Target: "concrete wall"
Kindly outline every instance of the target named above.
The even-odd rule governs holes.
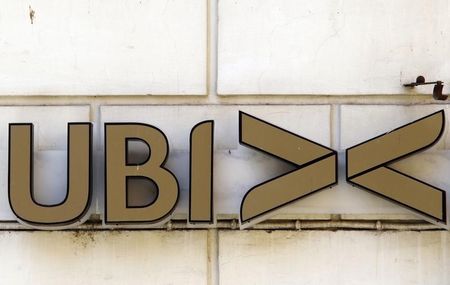
[[[288,166],[237,144],[237,111],[241,109],[342,152],[348,147],[441,109],[448,115],[448,103],[432,100],[430,86],[409,89],[402,86],[423,74],[428,80],[450,82],[450,6],[448,0],[344,1],[208,0],[58,0],[23,1],[5,0],[0,8],[0,138],[0,162],[7,159],[7,124],[11,122],[34,122],[36,130],[36,196],[44,203],[54,203],[64,198],[66,131],[65,124],[70,121],[90,121],[94,123],[96,152],[101,160],[103,122],[131,120],[155,124],[167,133],[172,150],[169,166],[179,177],[183,195],[176,213],[180,219],[186,215],[188,132],[200,119],[211,118],[217,120],[216,166],[216,187],[219,218],[235,218],[242,196],[249,187],[288,170]],[[321,192],[278,211],[271,232],[256,230],[243,231],[218,229],[202,230],[101,231],[96,228],[79,231],[51,232],[28,231],[16,226],[7,201],[7,164],[0,163],[0,246],[2,262],[0,277],[5,284],[97,284],[101,283],[172,284],[450,284],[449,239],[448,232],[425,227],[410,227],[420,216],[346,184],[341,176],[339,186]],[[450,189],[450,145],[447,130],[439,143],[426,152],[397,163],[393,166],[443,189]],[[346,227],[323,226],[318,230],[286,231],[275,221],[280,218],[294,220],[342,220]],[[102,215],[103,180],[97,178],[91,213]],[[394,226],[383,227],[379,220],[395,220]],[[373,221],[374,227],[360,227],[366,220]]]
[[[275,231],[202,231],[116,231],[46,232],[0,232],[0,245],[2,249],[2,266],[0,271],[4,284],[153,284],[325,284],[449,284],[450,235],[446,232],[440,231],[419,232],[403,231]]]

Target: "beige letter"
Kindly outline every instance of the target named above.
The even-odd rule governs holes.
[[[176,177],[168,170],[163,167],[169,151],[168,142],[164,134],[157,128],[146,124],[130,123],[105,123],[105,197],[105,223],[113,224],[126,223],[156,223],[167,217],[174,209],[178,199],[179,193],[179,187]],[[149,205],[141,207],[130,207],[127,203],[127,177],[139,177],[146,178],[154,182],[158,190],[157,196],[154,202]],[[127,139],[135,139],[144,141],[150,148],[150,156],[148,160],[141,164],[129,164],[127,161]]]
[[[248,222],[260,216],[322,189],[329,187],[337,183],[337,155],[335,151],[331,149],[289,132],[274,125],[242,112],[239,112],[239,140],[241,144],[251,147],[257,150],[284,160],[295,165],[297,169],[255,186],[246,193],[241,204],[241,223]]]
[[[435,113],[403,126],[392,131],[352,147],[346,150],[347,164],[347,181],[415,211],[446,224],[446,204],[445,191],[428,184],[391,168],[386,165],[423,150],[437,142],[443,133],[445,120],[443,110]]]
[[[82,218],[89,208],[91,195],[91,183],[92,179],[91,175],[92,163],[92,125],[89,123],[68,123],[67,171],[67,193],[63,202],[55,205],[43,205],[34,200],[33,193],[33,124],[9,124],[9,200],[11,208],[18,218],[32,225],[41,226],[58,226],[72,224],[77,222]]]
[[[205,223],[210,224],[214,223],[213,214],[213,161],[214,125],[214,121],[206,121],[198,124],[191,130],[190,141],[190,186],[189,209],[189,223]]]

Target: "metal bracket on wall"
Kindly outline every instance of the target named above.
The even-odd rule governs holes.
[[[414,88],[415,86],[424,85],[428,85],[433,84],[435,85],[433,89],[433,98],[437,100],[446,100],[448,97],[448,95],[442,95],[443,87],[444,86],[442,81],[426,82],[424,76],[419,76],[416,78],[416,82],[414,82],[407,84],[402,85],[405,87],[409,87]]]

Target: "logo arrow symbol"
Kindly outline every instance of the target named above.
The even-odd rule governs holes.
[[[348,182],[422,214],[439,222],[446,223],[446,193],[442,190],[415,178],[393,169],[386,165],[421,151],[435,144],[440,138],[444,130],[445,117],[443,110],[437,112],[400,127],[390,132],[376,137],[347,149],[346,154],[346,178]]]
[[[290,172],[286,173],[255,186],[246,193],[241,203],[240,216],[241,223],[248,223],[257,218],[283,206],[320,190],[331,186],[337,183],[337,155],[336,151],[290,132],[241,111],[239,113],[239,143],[278,158],[295,165],[296,169]]]

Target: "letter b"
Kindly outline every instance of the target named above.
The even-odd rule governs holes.
[[[169,149],[167,139],[163,133],[158,129],[150,125],[134,123],[105,123],[105,223],[109,224],[130,223],[156,223],[167,217],[174,209],[179,196],[179,186],[176,177],[168,170],[163,166],[168,154]],[[155,200],[149,205],[141,207],[130,207],[127,203],[127,179],[131,177],[141,177],[146,178],[152,181],[156,184],[158,193]],[[131,139],[142,141],[148,145],[150,154],[148,159],[141,164],[130,164],[127,160],[127,141]]]

